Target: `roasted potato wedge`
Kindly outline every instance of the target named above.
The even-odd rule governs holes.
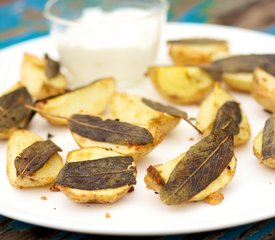
[[[20,84],[16,84],[5,92],[0,98],[0,140],[4,139],[8,139],[12,133],[15,129],[19,129],[26,128],[34,115],[34,112],[30,110],[25,108],[25,104],[32,104],[32,98],[26,88]]]
[[[120,121],[127,122],[139,126],[146,126],[146,128],[151,128],[157,126],[163,133],[165,136],[169,132],[174,128],[175,128],[180,121],[180,117],[175,117],[166,113],[161,112],[157,111],[143,103],[142,98],[138,96],[132,95],[125,93],[115,93],[112,99],[112,115],[114,119],[119,119]],[[127,111],[124,110],[127,109]]]
[[[266,54],[260,55],[253,54],[249,55],[239,55],[233,56],[215,61],[212,63],[221,69],[223,73],[222,77],[224,82],[233,89],[238,91],[247,92],[251,92],[253,76],[253,72],[255,68],[275,61],[275,54]]]
[[[154,139],[152,144],[138,145],[123,145],[105,142],[95,141],[91,139],[81,136],[79,134],[72,132],[72,135],[77,143],[81,148],[97,147],[101,147],[111,149],[123,155],[132,156],[134,159],[136,161],[149,153],[162,141],[164,137],[162,131],[158,129],[160,128],[152,127],[154,128],[148,129],[149,131],[152,135]]]
[[[175,65],[192,64],[196,64],[207,63],[211,62],[217,56],[223,55],[228,53],[229,49],[228,43],[224,40],[220,40],[207,38],[189,38],[178,40],[168,42],[169,46],[169,54]]]
[[[92,83],[88,85],[49,99],[42,100],[36,103],[35,107],[41,116],[47,119],[51,124],[56,125],[67,125],[67,120],[61,118],[68,118],[72,115],[78,113],[84,113],[91,114],[95,115],[103,113],[109,102],[110,101],[115,90],[115,83],[114,79],[110,78],[101,79]],[[60,118],[54,116],[60,116]]]
[[[191,104],[200,102],[213,87],[214,83],[213,78],[209,74],[198,67],[190,66],[186,67],[180,66],[163,66],[161,67],[151,67],[148,71],[148,75],[151,79],[153,84],[158,92],[164,97],[168,100],[174,103],[185,104]]]
[[[246,72],[240,73],[231,73],[227,72],[229,73],[223,73],[222,76],[222,80],[231,88],[237,91],[244,92],[250,92],[252,87],[252,83],[253,75],[252,73],[244,73]]]
[[[253,150],[254,154],[260,162],[267,166],[271,168],[275,168],[275,157],[271,157],[267,159],[263,160],[262,150],[262,146],[263,130],[261,130],[257,135],[254,140],[253,143]]]
[[[233,96],[231,96],[228,92],[223,89],[219,83],[217,83],[214,89],[210,94],[202,103],[200,107],[198,115],[196,121],[196,126],[202,131],[204,135],[208,135],[212,130],[213,124],[218,110],[225,102],[234,100]],[[247,117],[243,111],[241,111],[242,117],[242,119],[239,125],[240,130],[238,134],[234,136],[234,145],[237,146],[241,145],[245,143],[249,140],[250,136],[250,128]]]
[[[271,69],[261,68],[256,68],[254,72],[254,77],[252,83],[252,89],[251,91],[252,95],[258,103],[262,105],[265,109],[274,113],[275,113],[275,65],[273,66],[273,70],[271,73]]]
[[[56,184],[56,187],[62,191],[68,198],[76,202],[83,203],[113,203],[117,201],[125,195],[134,185],[127,185],[115,188],[104,189],[94,190],[82,190]],[[83,161],[90,160],[94,160],[102,158],[120,156],[124,156],[119,153],[111,149],[106,148],[92,147],[93,148],[88,148],[77,150],[69,152],[67,158],[66,163]],[[134,162],[133,165],[134,167]]]
[[[67,81],[65,77],[58,71],[58,73],[51,76],[47,76],[46,72],[47,58],[42,59],[30,54],[25,53],[23,57],[23,63],[22,61],[20,83],[26,87],[34,99],[41,99],[45,98],[59,94],[64,93],[67,87]]]
[[[197,194],[188,201],[191,202],[205,200],[205,199],[210,203],[217,204],[218,201],[211,200],[205,198],[212,196],[222,189],[227,185],[235,174],[236,164],[237,162],[235,157],[233,157],[228,166],[221,174],[218,178],[213,181],[210,185],[202,191]],[[152,169],[153,168],[147,170],[147,174],[144,179],[147,187],[148,188],[158,193],[162,187],[162,182],[166,183],[168,180],[170,175],[176,166],[186,153],[183,153],[177,157],[172,160],[165,163],[154,166],[154,167],[158,172],[161,179],[158,178]]]
[[[266,122],[263,130],[261,130],[255,138],[253,144],[253,150],[254,154],[260,162],[267,166],[271,168],[275,168],[275,138],[274,134],[275,130],[275,115],[272,115]]]
[[[10,137],[8,142],[7,157],[7,172],[8,178],[10,182],[14,187],[21,188],[28,188],[45,186],[54,182],[56,177],[63,166],[63,162],[61,158],[57,152],[37,171],[34,174],[22,177],[17,176],[17,172],[15,166],[15,161],[16,157],[20,155],[22,151],[34,143],[43,139],[37,135],[27,130],[15,130]]]

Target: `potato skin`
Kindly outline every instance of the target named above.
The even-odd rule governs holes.
[[[201,44],[173,43],[173,41],[169,43],[169,54],[174,64],[178,65],[189,64],[200,64],[209,63],[213,61],[216,57],[217,56],[225,54],[229,51],[229,49],[228,45],[225,41],[217,42],[214,44]]]
[[[63,161],[59,154],[55,153],[44,166],[35,173],[33,175],[22,178],[16,176],[16,170],[14,164],[15,158],[27,147],[34,143],[34,142],[43,140],[42,138],[35,134],[27,130],[15,130],[12,134],[8,142],[7,155],[7,175],[10,182],[14,187],[21,188],[29,188],[45,186],[50,184],[54,182],[57,175],[63,166]]]
[[[275,113],[275,76],[272,75],[260,68],[256,68],[254,72],[251,91],[252,95],[257,102],[262,105],[265,109]]]
[[[253,143],[253,152],[254,154],[260,162],[261,163],[271,168],[275,168],[275,158],[270,157],[270,158],[263,160],[262,150],[262,146],[263,130],[261,130],[257,135],[254,140]]]
[[[72,135],[77,143],[81,148],[100,147],[110,149],[115,151],[121,154],[122,155],[128,155],[133,157],[135,161],[137,161],[142,157],[148,154],[162,141],[164,137],[162,131],[161,131],[157,128],[153,127],[155,128],[147,129],[150,131],[154,138],[154,142],[152,144],[140,145],[121,145],[105,142],[101,142],[92,140],[81,136],[73,132],[72,131]]]
[[[61,95],[37,102],[34,106],[37,108],[40,115],[48,120],[48,122],[54,125],[67,125],[67,120],[63,118],[58,118],[53,116],[59,116],[67,118],[74,114],[80,113],[96,115],[100,114],[104,111],[112,97],[115,90],[115,83],[114,79],[110,78],[101,79],[88,85],[74,90]]]
[[[100,204],[109,203],[113,203],[117,201],[123,197],[132,187],[132,185],[128,185],[116,188],[110,189],[92,190],[84,190],[76,189],[56,184],[58,189],[59,189],[71,200],[78,203],[102,203]],[[80,149],[69,152],[66,161],[67,163],[71,162],[84,161],[88,159],[93,160],[106,157],[115,156],[123,156],[123,155],[109,148],[92,147],[90,148]]]
[[[216,84],[216,85],[213,91],[209,95],[202,103],[200,107],[198,115],[196,121],[196,126],[202,131],[205,136],[209,134],[212,130],[213,124],[218,110],[225,102],[234,100],[233,96],[232,96],[226,91],[222,88],[220,84]],[[249,140],[251,134],[250,125],[249,125],[247,117],[243,111],[241,110],[242,115],[242,119],[240,125],[239,123],[240,128],[240,132],[238,134],[234,136],[234,145],[237,146],[241,145],[245,143]]]
[[[35,56],[28,53],[24,53],[21,69],[21,78],[19,82],[26,87],[32,96],[34,98],[38,100],[42,99],[59,94],[64,93],[67,87],[67,81],[65,77],[60,73],[54,78],[48,79],[45,74],[45,61]]]
[[[156,126],[162,131],[164,135],[168,134],[171,130],[175,128],[180,121],[180,118],[172,116],[168,114],[157,111],[149,107],[142,102],[142,98],[138,96],[131,95],[126,93],[115,93],[112,99],[111,105],[112,109],[112,116],[114,119],[118,119],[123,122],[127,122],[135,125],[148,128],[152,128]],[[127,109],[127,111],[124,110]]]
[[[148,71],[148,75],[151,79],[153,84],[158,92],[166,99],[173,103],[184,104],[188,104],[199,103],[207,94],[214,86],[214,81],[212,77],[207,73],[202,70],[198,67],[188,66],[190,67],[176,66],[164,66],[160,67],[151,67]]]
[[[230,167],[225,168],[221,175],[210,184],[203,190],[190,199],[189,202],[205,200],[208,197],[224,188],[231,180],[235,173],[237,160],[236,159],[234,155],[228,166]],[[162,178],[163,178],[164,182],[167,182],[171,173],[178,163],[185,155],[187,153],[183,153],[181,154],[175,158],[163,164],[160,164],[153,167],[159,172],[159,173]],[[144,179],[145,182],[148,189],[151,189],[156,192],[159,192],[162,187],[162,186],[158,184],[158,182],[152,175],[147,173],[147,174]],[[219,202],[215,202],[216,204]]]

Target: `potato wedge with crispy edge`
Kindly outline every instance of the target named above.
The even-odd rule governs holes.
[[[128,185],[116,188],[110,189],[92,190],[84,190],[76,189],[56,184],[57,189],[60,189],[67,197],[73,201],[81,203],[113,203],[117,201],[123,197],[133,187],[132,185]],[[89,160],[93,160],[106,157],[117,156],[123,156],[123,155],[109,148],[91,147],[92,148],[87,148],[73,151],[69,152],[67,158],[66,162],[75,162]]]
[[[117,152],[123,155],[132,156],[134,159],[136,161],[142,157],[148,154],[163,140],[164,136],[162,132],[159,128],[155,127],[148,129],[152,135],[155,141],[151,144],[139,145],[121,145],[112,143],[95,141],[91,139],[81,136],[79,134],[72,132],[72,135],[77,143],[81,148],[98,147],[112,149]]]
[[[125,93],[115,93],[112,99],[111,105],[112,109],[112,115],[114,119],[118,119],[123,122],[127,122],[139,126],[146,126],[146,128],[151,128],[157,126],[163,133],[165,136],[169,132],[174,128],[175,128],[180,121],[180,117],[175,117],[166,113],[154,110],[142,102],[142,97],[137,96]]]
[[[218,82],[215,86],[215,87],[211,93],[209,95],[202,103],[200,107],[198,115],[196,121],[196,126],[202,131],[205,136],[209,134],[212,130],[213,124],[218,110],[225,102],[234,100],[233,96],[230,95],[227,91],[223,89],[219,83]],[[243,110],[241,110],[242,114],[242,118],[241,122],[239,126],[240,128],[240,132],[236,135],[234,137],[234,145],[237,146],[241,145],[245,143],[249,140],[250,136],[250,126],[248,122],[247,116],[245,114]]]
[[[38,141],[44,140],[41,137],[27,130],[15,130],[12,134],[8,142],[7,157],[7,175],[10,182],[14,187],[21,188],[29,188],[45,186],[50,184],[54,182],[56,177],[63,166],[63,162],[61,157],[56,153],[46,162],[44,166],[37,171],[33,175],[22,177],[17,177],[16,173],[15,162],[16,157],[26,148]]]
[[[252,87],[251,91],[252,95],[257,102],[262,105],[265,109],[274,113],[275,113],[275,72],[274,75],[266,71],[262,68],[256,68],[254,72],[254,77],[252,83]]]
[[[115,80],[111,78],[107,78],[105,79],[101,79],[91,83],[91,84],[85,86],[63,94],[58,96],[43,100],[39,101],[34,105],[40,115],[48,120],[51,124],[56,125],[67,125],[67,120],[61,117],[68,118],[72,115],[78,113],[83,113],[95,115],[101,114],[106,108],[114,93],[115,89]],[[62,118],[55,117],[53,116],[59,116]]]
[[[261,163],[271,168],[275,168],[275,114],[274,114],[268,118],[265,123],[263,129],[259,131],[253,142],[253,150],[254,154]]]
[[[235,90],[243,92],[251,92],[252,87],[253,73],[254,69],[256,68],[275,61],[275,54],[253,54],[249,55],[237,55],[215,61],[212,63],[221,69],[223,73],[222,76],[223,81],[230,87]]]
[[[172,102],[182,104],[191,104],[200,102],[207,94],[213,87],[214,83],[213,78],[209,74],[198,67],[190,66],[186,67],[180,66],[157,66],[149,68],[148,72],[148,76],[151,78],[152,82],[156,89],[163,97]]]
[[[59,94],[64,93],[67,87],[67,81],[65,77],[60,73],[52,78],[48,78],[45,73],[46,60],[37,57],[28,53],[24,53],[21,69],[21,74],[19,82],[26,87],[32,96],[34,98],[38,100]]]
[[[184,39],[176,40],[172,41],[168,41],[169,49],[169,54],[175,65],[179,65],[188,64],[193,64],[210,63],[216,56],[220,56],[228,53],[229,49],[228,43],[224,40],[220,40],[207,38],[188,38]]]
[[[253,152],[254,154],[260,162],[267,166],[271,168],[275,168],[275,158],[270,157],[270,158],[263,160],[262,150],[262,146],[263,130],[261,130],[257,135],[255,138],[253,142]]]
[[[204,200],[211,204],[217,204],[223,199],[219,195],[219,199],[209,199],[215,197],[211,194],[216,194],[228,184],[232,178],[234,176],[237,162],[237,161],[234,155],[228,166],[220,175],[217,179],[216,179],[203,190],[190,199],[189,202],[199,201]],[[187,153],[183,153],[173,159],[165,163],[154,166],[152,167],[157,170],[161,178],[160,180],[149,167],[147,170],[147,173],[144,180],[148,189],[150,189],[158,193],[161,189],[163,185],[161,184],[162,182],[166,183],[168,180],[170,175],[178,163],[184,156]]]

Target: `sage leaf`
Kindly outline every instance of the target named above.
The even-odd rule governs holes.
[[[222,77],[222,72],[220,68],[220,67],[217,66],[213,64],[197,64],[199,65],[195,65],[197,66],[202,70],[209,74],[215,81],[221,81]]]
[[[116,144],[127,145],[138,145],[153,144],[153,137],[151,133],[147,129],[133,125],[129,123],[123,122],[107,119],[108,120],[103,120],[99,117],[88,115],[75,114],[70,117],[69,122],[69,127],[71,131],[76,133],[82,136],[96,141],[107,142]]]
[[[183,119],[187,122],[200,133],[202,133],[190,120],[187,113],[176,108],[171,106],[160,104],[162,103],[155,102],[145,98],[142,98],[142,102],[149,107],[157,111],[168,114],[172,116],[177,117]]]
[[[262,150],[263,160],[265,160],[269,158],[274,158],[275,156],[275,115],[272,115],[265,123],[264,129],[263,131],[262,146]]]
[[[35,113],[31,110],[25,108],[25,104],[32,104],[32,99],[30,95],[25,87],[22,87],[15,90],[0,97],[0,132],[5,132],[13,128],[24,128],[27,126],[34,114]]]
[[[62,151],[58,146],[51,141],[49,140],[45,140],[47,141],[38,141],[26,148],[17,156],[14,163],[15,165],[17,177],[21,177],[23,178],[31,175],[38,171],[39,169],[43,167],[46,162],[56,153],[59,151]]]
[[[226,58],[219,60],[213,62],[213,64],[219,67],[224,72],[229,72],[233,73],[242,72],[250,72],[252,73],[256,67],[260,67],[271,62],[275,62],[275,54],[266,54],[260,55],[253,54],[249,55],[238,55]]]
[[[208,186],[216,179],[217,179],[230,162],[234,154],[233,149],[233,136],[222,130],[218,130],[202,139],[201,141],[189,149],[184,157],[179,162],[174,169],[159,194],[161,199],[165,204],[172,205],[180,204],[189,200]]]
[[[226,131],[235,135],[239,133],[240,129],[239,125],[242,119],[241,111],[238,103],[234,101],[227,101],[220,107],[216,115],[212,131],[216,131],[218,129],[222,129]]]
[[[62,186],[78,189],[85,190],[91,190],[110,189],[128,185],[132,185],[136,184],[136,179],[135,175],[136,171],[135,167],[133,165],[133,158],[130,156],[116,156],[114,157],[110,157],[102,158],[94,160],[88,160],[76,162],[70,162],[66,164],[57,176],[56,183]]]
[[[155,102],[145,98],[142,98],[142,102],[149,107],[157,111],[171,115],[175,117],[181,118],[184,119],[188,119],[188,117],[187,113],[176,108],[171,106],[160,104],[162,103]]]
[[[186,44],[199,45],[203,45],[220,44],[224,44],[228,43],[224,40],[209,38],[183,38],[185,39],[173,40],[168,41],[169,44]]]
[[[55,77],[59,74],[60,70],[60,66],[59,62],[55,61],[48,56],[48,54],[45,54],[45,58],[44,56],[46,62],[45,69],[45,75],[50,79]]]
[[[273,76],[275,76],[275,67],[274,63],[268,63],[270,64],[266,64],[260,67],[262,68],[262,69],[268,73]]]

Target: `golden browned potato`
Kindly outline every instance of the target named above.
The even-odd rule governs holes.
[[[59,189],[70,199],[76,202],[83,203],[113,203],[117,201],[125,195],[133,186],[133,184],[128,184],[118,187],[104,189],[92,190],[88,190],[78,189],[67,186],[62,185],[57,182],[56,187]],[[67,157],[66,164],[74,162],[79,162],[89,160],[99,160],[103,158],[111,157],[124,156],[114,150],[96,147],[88,148],[78,150],[70,151]],[[131,166],[135,168],[134,161]],[[134,176],[137,174],[134,170]],[[58,177],[56,181],[58,182]]]
[[[254,154],[260,162],[271,168],[275,168],[275,158],[271,158],[271,157],[265,160],[263,160],[262,150],[262,146],[263,130],[261,130],[257,135],[254,140],[253,143],[253,150]]]
[[[148,69],[148,74],[152,81],[157,91],[164,97],[168,100],[175,103],[184,104],[188,104],[197,103],[201,101],[213,87],[214,82],[213,78],[209,74],[198,67],[190,66],[163,66],[161,67],[152,67]]]
[[[227,91],[223,89],[219,83],[217,83],[214,89],[206,99],[202,103],[200,107],[198,115],[196,121],[196,126],[202,131],[204,135],[208,135],[212,130],[214,121],[215,121],[216,115],[220,107],[226,102],[234,100],[233,96],[230,95]],[[250,136],[250,128],[247,117],[243,111],[241,111],[241,121],[239,124],[239,133],[234,136],[234,145],[237,146],[241,145],[245,143],[249,140]]]
[[[81,136],[78,134],[72,131],[72,135],[77,143],[81,148],[97,147],[101,147],[111,149],[123,155],[132,156],[136,162],[138,160],[142,157],[148,154],[162,141],[164,137],[162,131],[158,129],[160,128],[155,127],[148,129],[151,134],[152,134],[153,138],[153,143],[149,144],[141,145],[128,145],[116,144],[107,142],[97,141]]]
[[[255,138],[253,144],[253,150],[254,154],[260,162],[267,166],[271,168],[275,168],[275,150],[274,152],[275,146],[275,138],[274,134],[275,130],[275,115],[272,115],[266,122],[263,130],[261,130]]]
[[[46,57],[42,59],[30,54],[25,53],[23,57],[23,61],[22,63],[21,70],[20,83],[26,87],[34,99],[41,99],[45,98],[59,94],[64,93],[67,87],[67,81],[65,77],[59,72],[59,64],[56,62]],[[51,65],[52,61],[54,64],[55,62],[58,67],[53,74],[47,74],[46,68],[52,68]],[[48,62],[51,61],[49,66]]]
[[[18,188],[28,188],[44,186],[52,183],[55,181],[56,177],[63,166],[63,162],[61,158],[58,153],[54,153],[44,165],[34,173],[29,175],[23,176],[17,176],[17,170],[15,166],[16,159],[22,152],[22,151],[36,142],[44,140],[37,135],[27,130],[15,130],[12,134],[8,141],[7,158],[7,175],[9,180],[12,185]]]
[[[95,115],[102,114],[113,95],[115,90],[115,80],[111,78],[106,78],[95,81],[88,85],[49,99],[42,100],[36,103],[35,107],[40,115],[48,120],[51,124],[56,125],[67,125],[67,119],[61,119],[64,118],[68,118],[72,115],[78,113],[84,113],[91,114]],[[56,116],[60,116],[62,118],[54,117]]]
[[[174,127],[175,128],[180,121],[180,118],[171,115],[163,112],[157,111],[152,108],[148,106],[142,101],[142,97],[137,96],[125,93],[115,93],[112,99],[112,115],[114,119],[119,119],[120,121],[127,122],[139,126],[146,126],[146,128],[151,128],[156,126],[162,131],[164,135],[171,131]]]
[[[250,55],[238,55],[232,56],[218,60],[213,62],[213,64],[221,69],[223,73],[222,76],[223,81],[234,90],[250,93],[252,88],[253,72],[256,67],[262,66],[275,61],[275,54],[252,54]]]
[[[251,91],[252,95],[258,103],[262,105],[265,109],[274,113],[275,113],[275,67],[273,67],[273,72],[270,67],[269,69],[263,68],[256,68],[254,72],[254,77],[252,83],[252,89]]]
[[[242,72],[244,73],[231,73],[227,72],[229,73],[223,73],[222,76],[222,80],[229,86],[233,89],[242,92],[249,92],[251,91],[253,75],[252,73]]]
[[[224,40],[220,40],[207,38],[189,38],[191,39],[186,38],[186,39],[177,40],[168,42],[169,46],[169,54],[173,61],[177,65],[190,64],[194,64],[209,63],[218,56],[224,55],[228,53],[229,49],[228,43]]]
[[[163,164],[160,164],[153,167],[149,167],[147,171],[147,175],[146,175],[144,180],[146,184],[147,188],[148,188],[156,192],[160,192],[163,186],[168,180],[172,172],[181,159],[185,156],[186,152],[177,157]],[[230,181],[235,174],[236,166],[237,161],[235,157],[233,157],[228,166],[220,175],[220,176],[211,183],[203,190],[190,199],[189,202],[205,200],[212,204],[216,204],[220,202],[216,199],[205,199],[208,197],[214,198],[214,194],[224,188]]]

